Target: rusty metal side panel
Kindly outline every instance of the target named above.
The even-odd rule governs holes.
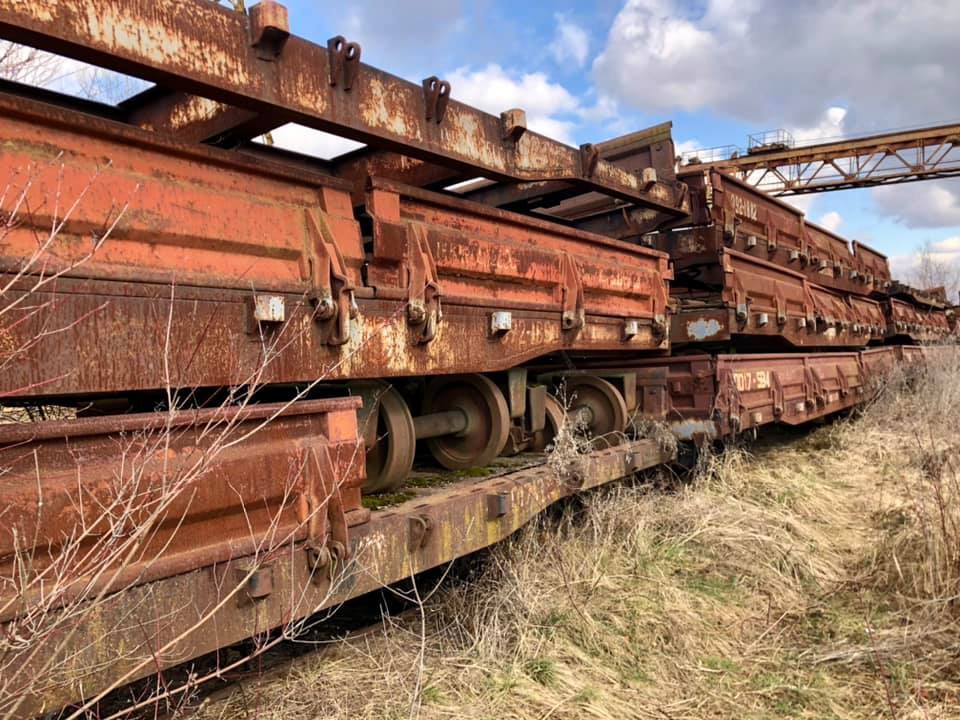
[[[242,160],[242,156],[217,150],[164,143],[143,132],[81,114],[7,96],[0,96],[0,134],[4,139],[0,175],[7,189],[4,211],[15,213],[0,242],[0,263],[7,272],[41,273],[63,272],[69,276],[295,292],[313,291],[311,270],[321,239],[311,232],[308,214],[338,249],[351,283],[359,283],[363,257],[359,229],[353,217],[347,184],[336,180]]]
[[[898,364],[902,362],[902,354],[899,348],[894,346],[887,346],[867,349],[861,352],[861,360],[867,380],[874,383],[878,382],[882,377],[896,368]]]
[[[883,291],[889,288],[892,279],[888,259],[885,255],[855,240],[852,243],[853,253],[861,270],[873,275],[877,280],[874,284],[877,291]]]
[[[554,351],[584,349],[624,351],[667,346],[668,337],[654,333],[652,324],[640,325],[636,336],[626,338],[623,319],[586,316],[584,327],[576,332],[563,330],[558,312],[513,310],[510,331],[502,334],[489,332],[492,308],[446,304],[434,340],[422,344],[404,314],[404,301],[359,298],[347,342],[340,346],[326,343],[327,332],[314,317],[314,307],[300,295],[285,295],[285,320],[277,323],[251,323],[251,292],[219,291],[147,284],[62,280],[43,292],[11,292],[6,296],[12,303],[19,297],[33,301],[41,312],[27,308],[8,313],[10,321],[0,326],[0,397],[34,398],[159,389],[293,383],[504,370]]]
[[[713,205],[712,220],[722,233],[725,244],[733,249],[758,253],[767,259],[772,255],[789,257],[792,251],[802,255],[807,252],[803,216],[801,212],[758,191],[716,171],[712,171],[710,176],[713,189]]]
[[[858,296],[846,296],[845,300],[852,308],[857,324],[869,335],[871,340],[880,340],[886,335],[886,322],[882,304],[878,301]]]
[[[854,269],[864,271],[852,252],[849,242],[845,239],[821,227],[809,222],[805,222],[804,227],[811,269],[818,276],[846,278],[850,276],[850,272]]]
[[[813,284],[803,275],[745,253],[726,249],[719,257],[722,270],[722,290],[718,297],[702,293],[674,294],[679,303],[679,311],[672,323],[672,341],[676,344],[725,341],[737,336],[778,337],[797,347],[863,347],[873,338],[883,337],[883,323],[873,326],[859,321],[870,300],[858,312],[844,297]],[[705,275],[704,281],[716,279],[711,275]]]
[[[370,514],[360,506],[360,487],[365,477],[364,454],[355,423],[359,397],[201,410],[92,417],[60,421],[0,425],[0,469],[4,478],[0,499],[5,516],[0,535],[0,621],[11,619],[10,612],[29,613],[37,603],[47,608],[70,604],[251,553],[264,545],[307,541],[319,548],[326,544],[334,508],[337,522],[362,523]]]
[[[433,340],[424,343],[405,315],[412,288],[403,244],[383,267],[376,262],[371,274],[378,287],[363,287],[366,257],[346,182],[202,147],[178,145],[111,122],[0,95],[0,129],[7,142],[0,164],[10,183],[6,198],[20,207],[0,245],[0,261],[6,268],[5,320],[0,325],[0,396],[34,397],[159,389],[500,370],[552,351],[582,348],[611,350],[666,349],[667,257],[608,239],[490,209],[485,215],[469,203],[452,207],[436,201],[411,200],[412,211],[401,227],[427,229],[417,283],[427,284],[430,267],[439,263],[444,309]],[[491,311],[512,310],[514,327],[505,333],[489,333]],[[259,300],[282,309],[265,319],[253,312]],[[396,275],[384,283],[381,269],[388,266]],[[322,316],[323,302],[337,306],[334,313]],[[635,331],[627,332],[627,321],[638,321]]]
[[[885,291],[885,281],[880,280],[879,271],[864,271],[846,240],[817,226],[808,224],[799,210],[721,172],[713,169],[680,176],[691,190],[693,208],[704,217],[694,217],[694,227],[670,231],[661,242],[670,252],[677,270],[713,262],[715,255],[725,248],[750,255],[759,260],[767,261],[800,273],[813,282],[835,290],[862,295]],[[883,264],[873,258],[872,263],[879,266]]]
[[[432,251],[444,297],[456,302],[552,311],[560,310],[571,280],[580,286],[585,314],[651,320],[666,313],[667,283],[671,276],[665,254],[585,233],[561,229],[551,224],[413,188],[377,182],[373,191],[397,195],[400,220],[423,231]],[[373,261],[370,266],[371,284],[387,285],[396,263],[389,246],[377,247],[375,242]],[[385,223],[398,220],[378,209],[375,221]],[[401,272],[393,286],[406,287]]]
[[[649,438],[584,455],[561,477],[544,465],[484,480],[468,480],[386,511],[374,513],[368,524],[351,529],[351,561],[334,569],[314,570],[305,545],[293,542],[272,553],[262,551],[143,585],[109,596],[86,613],[84,626],[72,634],[67,626],[51,634],[49,647],[57,647],[56,656],[49,659],[58,672],[43,675],[44,683],[31,682],[30,687],[42,689],[43,697],[26,698],[18,713],[29,716],[82,698],[93,698],[112,682],[125,683],[280,626],[297,633],[299,619],[505,539],[561,497],[622,478],[670,460],[670,455]],[[17,675],[5,679],[11,689],[36,676],[37,664],[24,663]],[[8,632],[15,628],[9,624],[0,627]]]
[[[889,338],[908,338],[911,342],[926,343],[941,343],[947,340],[951,334],[950,323],[945,310],[922,309],[904,301],[893,298],[889,298],[885,303],[887,318],[887,333]]]
[[[723,355],[717,357],[718,389],[717,408],[732,431],[740,431],[776,421],[792,425],[804,423],[852,407],[862,400],[864,393],[864,376],[859,353],[823,353],[825,354],[747,356]]]

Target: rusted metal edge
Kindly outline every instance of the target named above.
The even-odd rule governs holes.
[[[672,121],[667,121],[656,125],[594,144],[603,158],[614,158],[633,153],[637,150],[653,143],[667,141],[672,139]]]
[[[283,404],[252,404],[202,409],[187,409],[173,410],[169,413],[137,413],[84,418],[83,423],[70,420],[0,424],[0,446],[46,439],[66,438],[136,431],[149,431],[164,428],[169,429],[215,423],[230,423],[279,417],[287,417],[361,408],[362,402],[361,397],[340,397],[327,399],[305,400]]]
[[[115,681],[126,683],[288,623],[492,545],[511,535],[549,506],[567,496],[623,478],[673,459],[654,440],[644,439],[583,455],[562,478],[545,464],[485,480],[462,483],[428,497],[410,500],[394,509],[375,513],[367,524],[351,528],[352,562],[331,575],[328,569],[312,569],[306,548],[299,543],[280,548],[269,557],[247,556],[131,588],[103,599],[85,618],[86,628],[98,628],[96,642],[82,632],[72,633],[60,648],[71,670],[63,675],[72,682],[41,698],[28,698],[18,711],[30,715],[75,701],[77,697],[92,698]],[[270,591],[251,599],[233,578],[248,576],[263,567],[270,573]],[[141,636],[127,632],[130,627],[150,629]]]
[[[29,2],[0,6],[0,37],[153,81],[157,84],[287,122],[297,123],[444,164],[474,168],[478,173],[492,178],[523,180],[550,179],[570,181],[584,187],[683,216],[688,208],[676,206],[675,188],[660,184],[646,190],[641,177],[601,160],[585,164],[582,151],[529,131],[514,139],[504,138],[502,119],[453,100],[431,114],[430,95],[425,88],[359,63],[349,89],[332,82],[330,50],[292,35],[283,42],[273,57],[264,56],[260,33],[247,16],[210,2],[175,0],[93,0],[86,4]],[[277,3],[261,3],[263,7],[276,11]]]
[[[629,252],[634,255],[644,255],[666,261],[669,257],[667,253],[591,232],[558,224],[545,219],[515,213],[470,200],[466,200],[379,177],[371,177],[368,184],[371,188],[395,192],[422,202],[453,209],[466,214],[490,218],[499,222],[525,226],[591,243]],[[672,271],[665,266],[662,277],[667,280],[672,279]]]
[[[292,166],[283,159],[284,153],[271,151],[277,158],[261,154],[257,156],[245,153],[232,152],[209,146],[181,142],[104,117],[83,111],[87,106],[64,107],[49,101],[60,97],[54,93],[38,94],[35,99],[4,92],[0,86],[0,114],[74,131],[82,127],[82,134],[103,138],[121,144],[152,149],[175,156],[191,158],[208,165],[235,168],[258,175],[277,178],[306,186],[325,187],[348,190],[352,187],[349,182],[326,173],[317,160],[311,168],[304,165]]]

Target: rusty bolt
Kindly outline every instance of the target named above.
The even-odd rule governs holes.
[[[410,324],[418,325],[424,323],[426,319],[426,310],[422,302],[415,300],[409,302],[407,306],[407,317]]]
[[[336,305],[331,297],[324,296],[317,299],[316,301],[315,316],[319,319],[324,320],[328,320],[334,317],[336,313]]]

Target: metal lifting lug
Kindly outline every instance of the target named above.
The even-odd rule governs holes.
[[[523,136],[527,129],[527,119],[524,109],[514,108],[503,112],[500,115],[502,129],[503,139],[515,143]]]
[[[450,97],[451,89],[450,83],[440,79],[436,76],[431,76],[422,81],[424,96],[426,120],[440,124],[443,120]]]
[[[433,526],[432,518],[426,514],[418,514],[409,516],[408,523],[409,532],[408,537],[408,550],[411,552],[417,551],[426,545]]]
[[[343,36],[339,35],[328,40],[327,46],[329,55],[328,61],[329,71],[329,84],[334,87],[340,86],[345,92],[351,90],[360,69],[361,47],[357,42],[348,42]]]
[[[307,257],[310,263],[310,278],[312,285],[311,300],[314,306],[314,319],[329,326],[324,342],[336,346],[345,344],[349,340],[351,319],[358,314],[353,287],[347,275],[344,260],[321,211],[308,209],[306,213],[308,233]]]
[[[264,0],[249,9],[249,25],[251,44],[255,49],[260,60],[271,61],[279,57],[290,35],[288,12],[286,7],[272,0]]]
[[[599,150],[596,146],[590,143],[587,143],[580,146],[580,162],[581,176],[585,178],[592,178],[600,159]]]

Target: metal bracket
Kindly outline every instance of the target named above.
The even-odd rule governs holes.
[[[411,553],[425,546],[433,524],[429,515],[423,514],[409,516],[408,523],[409,530],[408,541],[408,548]]]
[[[249,24],[251,44],[256,50],[258,58],[262,60],[271,61],[279,57],[290,35],[288,12],[285,6],[271,0],[264,0],[249,9]]]
[[[241,588],[237,596],[238,605],[243,606],[252,604],[267,597],[272,593],[274,588],[273,575],[273,566],[269,564],[257,566],[243,565],[235,568],[235,575]]]
[[[487,513],[487,521],[496,520],[508,514],[512,508],[512,494],[508,491],[498,491],[500,492],[490,493],[486,495]]]
[[[525,110],[515,108],[503,112],[500,114],[503,139],[516,142],[523,136],[527,129],[527,122]]]
[[[836,367],[838,376],[838,382],[841,390],[839,390],[841,398],[845,398],[849,396],[850,388],[848,379],[839,363]]]
[[[405,251],[405,259],[408,292],[407,317],[409,325],[419,328],[417,342],[421,344],[430,342],[435,337],[442,314],[440,299],[442,295],[435,263],[423,226],[411,222],[407,227],[407,241]]]
[[[425,116],[427,121],[433,121],[440,125],[443,120],[450,97],[451,87],[450,83],[440,79],[436,76],[431,76],[422,80],[425,106]]]
[[[350,91],[358,74],[362,49],[357,42],[348,42],[341,34],[328,40],[327,45],[329,56],[329,82],[331,86],[340,86],[345,91]]]
[[[300,521],[307,526],[307,548],[313,570],[328,568],[328,577],[333,578],[350,555],[350,549],[346,515],[344,511],[339,482],[340,474],[334,464],[326,444],[319,444],[310,448],[307,463],[303,470],[300,510]],[[314,579],[321,580],[319,573]]]
[[[585,306],[583,285],[580,270],[573,258],[568,252],[563,252],[561,259],[562,282],[561,287],[561,326],[563,330],[580,330],[585,324]]]
[[[587,143],[580,146],[580,157],[581,175],[585,178],[589,178],[593,176],[600,158],[599,149],[593,144]]]
[[[310,264],[310,276],[312,287],[311,300],[314,305],[314,319],[330,324],[331,331],[325,342],[330,345],[343,345],[349,340],[350,321],[357,313],[353,287],[347,275],[344,260],[321,211],[307,209],[306,214],[309,241],[307,251]]]

